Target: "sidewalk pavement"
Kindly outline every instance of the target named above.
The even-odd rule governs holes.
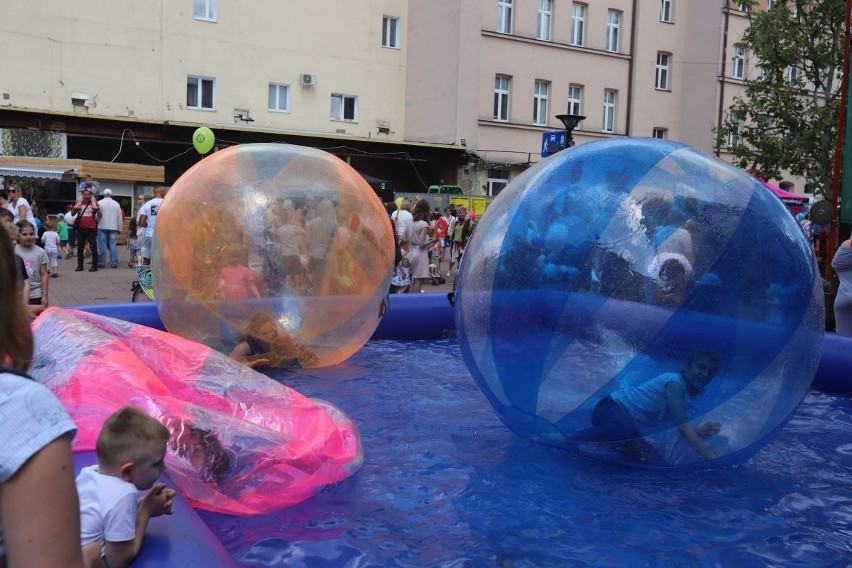
[[[76,256],[68,260],[62,259],[59,262],[58,278],[49,278],[49,301],[52,306],[70,307],[81,305],[125,303],[131,302],[132,296],[131,286],[136,278],[134,270],[128,266],[128,252],[122,248],[119,252],[120,263],[114,270],[108,266],[95,272],[89,272],[90,259],[86,259],[84,272],[76,272]],[[452,279],[447,279],[446,284],[434,286],[429,281],[423,286],[424,293],[440,293],[445,294],[452,290]],[[446,274],[447,263],[442,263],[442,269]]]

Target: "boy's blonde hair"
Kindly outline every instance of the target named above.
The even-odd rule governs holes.
[[[96,442],[96,452],[99,464],[103,466],[114,467],[126,461],[135,459],[139,444],[150,443],[159,443],[166,444],[170,437],[170,432],[162,423],[137,408],[129,407],[124,407],[107,418],[100,432]]]

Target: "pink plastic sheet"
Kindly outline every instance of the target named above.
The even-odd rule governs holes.
[[[36,352],[31,374],[56,394],[79,428],[74,445],[75,451],[94,450],[96,438],[105,418],[126,404],[140,407],[163,422],[172,433],[166,460],[168,475],[194,507],[232,514],[261,514],[306,500],[323,486],[346,478],[360,467],[364,458],[357,429],[353,422],[330,403],[309,398],[254,371],[205,346],[173,335],[119,320],[78,311],[49,308],[34,323]]]

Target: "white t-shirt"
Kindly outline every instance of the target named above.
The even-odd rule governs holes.
[[[122,227],[122,220],[121,209],[119,203],[110,197],[106,196],[98,202],[101,212],[101,218],[98,224],[98,229],[105,230],[121,231]]]
[[[688,409],[693,399],[689,394],[683,378],[680,373],[664,373],[634,388],[627,388],[613,392],[610,396],[624,407],[641,428],[659,425],[665,419],[668,409],[668,400],[666,390],[666,385],[671,382],[675,382],[681,386],[686,394],[685,397]]]
[[[117,477],[100,474],[96,464],[82,469],[76,479],[76,484],[79,497],[81,514],[81,545],[85,546],[95,542],[102,544],[106,542],[126,542],[135,539],[138,491],[134,485]]]
[[[59,235],[57,232],[48,230],[43,233],[42,238],[46,252],[47,251],[57,251],[60,243]]]
[[[152,236],[155,228],[158,212],[163,200],[162,198],[153,198],[144,204],[140,210],[137,219],[141,218],[142,214],[146,216],[147,227],[145,227],[145,234]]]
[[[0,377],[0,423],[3,429],[3,434],[0,438],[0,483],[5,483],[34,455],[46,446],[64,434],[77,432],[75,426],[57,399],[48,389],[25,376],[12,372],[1,372]],[[0,526],[0,565],[5,555],[5,549],[2,536],[2,526]]]
[[[392,214],[392,219],[395,223],[397,235],[401,238],[405,238],[408,233],[409,227],[413,222],[413,215],[409,210],[401,209]]]
[[[30,205],[26,199],[20,196],[14,203],[10,200],[8,203],[8,207],[12,212],[14,216],[14,223],[20,222],[20,207],[25,206],[25,219],[34,225],[35,225],[35,219]]]

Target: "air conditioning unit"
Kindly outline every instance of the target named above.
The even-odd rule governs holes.
[[[316,75],[310,74],[300,74],[300,84],[303,86],[314,86],[317,81]]]

